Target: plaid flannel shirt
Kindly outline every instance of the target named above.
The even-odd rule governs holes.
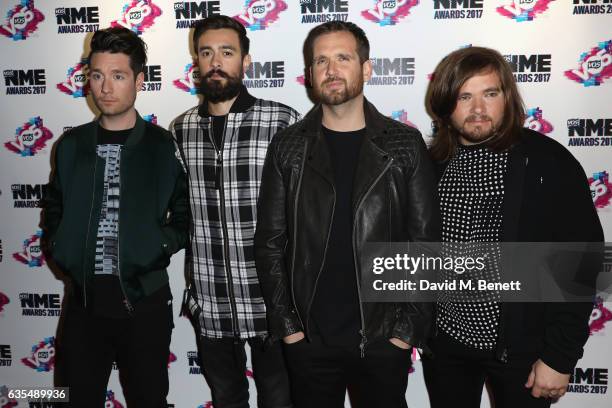
[[[299,113],[293,109],[280,103],[254,98],[243,88],[227,116],[223,139],[223,145],[219,157],[212,141],[212,121],[205,104],[190,109],[175,119],[171,127],[183,165],[189,179],[190,206],[192,219],[191,228],[191,244],[186,252],[185,265],[189,281],[184,302],[201,336],[212,338],[237,337],[244,339],[267,335],[266,309],[259,285],[255,264],[254,249],[254,237],[257,214],[257,201],[263,166],[268,146],[274,135],[300,119]],[[216,189],[217,171],[221,171],[220,188]]]

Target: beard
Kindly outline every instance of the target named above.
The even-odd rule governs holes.
[[[496,137],[498,132],[498,124],[495,124],[492,118],[487,115],[469,115],[464,121],[461,127],[455,126],[456,130],[461,134],[463,138],[473,144],[478,144],[486,142]],[[472,121],[488,121],[491,125],[486,128],[486,123],[483,125],[472,126],[468,131],[468,127]]]
[[[201,93],[208,102],[215,103],[223,102],[231,99],[237,96],[242,88],[243,69],[241,66],[239,75],[234,77],[219,69],[213,69],[206,73],[200,80],[199,89]],[[210,78],[215,74],[216,74],[226,79],[225,84],[220,80]]]
[[[340,105],[358,96],[363,90],[364,83],[363,79],[360,75],[350,87],[346,80],[347,79],[332,77],[328,78],[317,87],[314,90],[315,96],[322,104],[329,105]],[[335,81],[342,81],[344,85],[343,87],[325,91],[326,85]]]

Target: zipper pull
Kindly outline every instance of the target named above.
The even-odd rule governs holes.
[[[221,182],[222,162],[222,157],[220,153],[218,153],[215,168],[215,188],[218,190],[222,189],[221,188]]]
[[[125,306],[127,310],[129,315],[132,315],[134,311],[134,309],[130,302],[129,303],[128,299],[124,299],[123,301]]]
[[[364,330],[360,330],[361,337],[361,341],[359,346],[360,350],[360,357],[363,358],[365,357],[365,345],[367,341]]]

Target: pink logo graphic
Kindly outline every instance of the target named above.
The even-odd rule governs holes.
[[[609,175],[607,171],[601,171],[603,172],[594,173],[592,177],[588,179],[594,204],[596,208],[601,209],[606,207],[610,205],[612,201],[612,184],[609,179]]]
[[[168,368],[169,368],[171,363],[173,363],[178,360],[177,359],[176,355],[174,353],[170,352],[169,354],[168,363]]]
[[[72,98],[85,97],[89,90],[89,85],[87,72],[88,68],[87,60],[85,58],[75,65],[67,70],[67,77],[66,81],[57,84],[57,89],[66,94],[74,97]]]
[[[18,4],[8,11],[6,23],[0,26],[0,34],[13,39],[15,41],[24,40],[38,28],[38,24],[44,20],[44,15],[37,9],[35,7],[33,0],[21,0],[19,4]]]
[[[213,403],[212,405],[212,401],[208,401],[205,403],[200,405],[199,404],[197,408],[214,408]]]
[[[22,156],[33,156],[46,147],[46,142],[52,139],[53,135],[51,131],[43,125],[43,121],[41,117],[38,116],[31,119],[16,129],[14,140],[6,142],[4,146],[9,150]]]
[[[190,63],[185,66],[183,78],[177,79],[172,82],[177,88],[194,95],[199,92],[198,86],[199,88],[200,74],[199,69],[197,65],[193,63]]]
[[[105,401],[104,408],[124,408],[124,407],[120,402],[115,399],[115,395],[113,391],[111,390],[107,390],[106,393],[106,397]]]
[[[604,306],[602,297],[597,297],[597,298],[594,304],[594,307],[589,320],[590,335],[601,331],[604,329],[607,322],[612,321],[612,312]]]
[[[402,109],[402,110],[393,111],[390,117],[393,119],[405,124],[414,128],[418,128],[415,124],[408,120],[408,116],[406,111]]]
[[[4,385],[0,387],[0,408],[14,408],[18,406],[18,402],[13,398],[8,397],[9,390],[7,386]]]
[[[156,124],[158,123],[157,118],[158,117],[154,114],[148,114],[150,115],[145,115],[143,116],[143,120],[144,120],[151,123]]]
[[[31,356],[22,358],[21,360],[23,364],[39,372],[48,372],[53,371],[55,359],[54,337],[48,337],[33,346],[32,347],[32,352]]]
[[[306,86],[306,79],[304,75],[299,75],[301,76],[296,77],[296,82],[303,86]]]
[[[510,5],[501,6],[497,8],[497,12],[503,16],[516,20],[518,22],[531,21],[539,14],[544,13],[548,8],[548,4],[555,0],[512,0]]]
[[[150,0],[133,0],[124,6],[122,10],[123,14],[122,18],[111,22],[111,26],[114,27],[120,26],[131,30],[140,35],[154,24],[156,18],[162,14],[162,10]]]
[[[39,267],[43,265],[45,260],[44,255],[41,249],[40,244],[40,238],[42,235],[42,231],[38,231],[38,232],[29,238],[23,241],[23,247],[22,252],[18,252],[13,254],[13,258],[18,261],[30,267]]]
[[[0,312],[3,312],[4,310],[4,306],[5,306],[10,303],[10,299],[4,293],[0,292]]]
[[[246,27],[253,31],[262,30],[266,29],[279,18],[279,14],[287,9],[287,4],[281,0],[245,0],[244,10],[242,14],[233,17]]]
[[[542,111],[539,107],[527,109],[527,116],[524,123],[524,127],[538,132],[543,134],[547,134],[553,131],[554,129],[551,123],[546,120],[542,117]]]
[[[580,65],[579,69],[566,70],[564,74],[568,78],[582,84],[586,87],[593,86],[599,86],[606,79],[612,77],[612,40],[599,42],[598,46],[593,48],[589,51],[581,54],[579,59]]]
[[[403,18],[410,14],[412,8],[419,4],[419,0],[374,0],[374,7],[362,11],[361,14],[365,19],[376,23],[382,26],[395,25]]]

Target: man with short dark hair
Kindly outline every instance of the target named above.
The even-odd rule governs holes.
[[[93,100],[100,113],[99,119],[67,131],[56,146],[54,167],[48,187],[43,217],[44,236],[52,258],[69,279],[67,300],[57,342],[57,365],[59,385],[70,387],[69,407],[104,407],[107,384],[114,360],[116,361],[128,407],[165,408],[167,404],[169,345],[173,326],[172,301],[166,268],[169,264],[171,255],[185,246],[187,241],[188,217],[186,181],[169,132],[142,119],[134,107],[137,92],[142,88],[147,47],[139,36],[125,28],[110,28],[96,32],[92,38],[89,60],[89,84]]]
[[[585,173],[576,159],[559,142],[524,127],[524,108],[510,66],[496,50],[479,47],[469,47],[451,53],[437,66],[428,92],[427,107],[438,129],[430,150],[439,165],[439,189],[442,220],[442,241],[454,243],[546,242],[571,242],[586,243],[603,241],[603,232],[593,204]],[[587,340],[592,303],[504,303],[492,298],[485,301],[439,302],[437,306],[437,335],[430,344],[434,356],[422,360],[432,408],[455,406],[479,408],[484,382],[488,382],[496,407],[549,407],[552,400],[564,395],[572,372]],[[501,273],[512,274],[496,260],[484,271],[488,281],[499,279]],[[584,276],[592,273],[588,262],[581,262],[575,274]]]
[[[347,387],[354,407],[406,408],[405,395],[411,361],[411,346],[422,347],[427,339],[431,320],[431,304],[364,302],[360,287],[360,258],[367,242],[410,241],[438,241],[439,222],[434,169],[419,131],[382,115],[363,96],[363,86],[372,74],[368,39],[361,28],[350,22],[328,22],[310,30],[304,45],[305,60],[317,104],[302,121],[277,134],[269,149],[264,168],[258,210],[256,245],[257,268],[267,308],[272,337],[283,341],[290,374],[293,402],[296,407],[343,407]]]
[[[259,187],[263,164],[268,146],[275,133],[298,120],[300,115],[286,104],[254,98],[242,84],[244,73],[250,65],[249,42],[244,26],[232,18],[218,15],[201,20],[194,28],[193,41],[200,72],[200,90],[204,98],[203,103],[183,113],[171,125],[189,180],[192,221],[191,230],[191,244],[186,259],[188,282],[185,305],[195,326],[202,371],[211,390],[214,408],[248,408],[249,395],[246,368],[245,342],[249,344],[259,407],[282,408],[291,406],[287,374],[280,345],[265,344],[268,333],[265,308],[256,272],[253,245]]]

